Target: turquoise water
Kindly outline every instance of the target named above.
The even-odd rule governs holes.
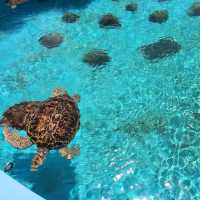
[[[6,162],[12,160],[15,164],[15,168],[10,172],[11,176],[45,198],[51,200],[57,199],[62,200],[122,200],[135,199],[188,200],[200,199],[200,186],[199,182],[200,168],[200,141],[199,132],[200,128],[199,117],[200,109],[200,61],[199,57],[200,49],[200,39],[199,30],[200,22],[198,17],[189,17],[186,12],[194,0],[171,0],[161,3],[156,0],[138,0],[138,10],[135,14],[125,11],[124,6],[131,1],[92,0],[88,1],[72,0],[33,1],[22,5],[15,10],[11,10],[1,3],[0,10],[0,50],[1,54],[0,67],[0,109],[1,113],[9,106],[24,100],[41,100],[50,96],[52,89],[59,86],[67,89],[70,94],[77,93],[81,95],[80,109],[81,113],[81,128],[72,144],[80,144],[81,150],[81,155],[70,161],[63,160],[57,152],[51,152],[44,164],[37,172],[33,173],[29,171],[32,158],[35,152],[35,147],[21,151],[13,148],[5,142],[1,133],[0,138],[0,166],[2,169]],[[157,41],[161,37],[173,37],[182,47],[181,51],[175,55],[152,63],[144,59],[138,47]],[[83,55],[94,48],[106,50],[112,58],[111,62],[102,68],[93,68],[82,62]],[[64,34],[65,39],[61,46],[53,49],[47,49],[39,44],[38,39],[43,35],[50,32],[58,32]],[[99,17],[109,12],[118,17],[122,25],[120,29],[101,29],[98,25]],[[167,22],[162,24],[153,24],[148,21],[149,14],[158,9],[167,9],[169,13],[169,18]],[[71,11],[80,15],[80,21],[73,24],[66,24],[62,22],[61,18],[65,11]]]

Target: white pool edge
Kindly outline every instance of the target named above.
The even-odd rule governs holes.
[[[11,177],[2,171],[0,169],[0,199],[3,200],[39,200],[45,200],[45,199],[36,194],[21,184],[16,181]]]

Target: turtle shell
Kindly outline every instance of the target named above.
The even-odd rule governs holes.
[[[39,147],[45,147],[49,149],[59,148],[67,144],[72,140],[80,126],[80,113],[77,105],[75,101],[71,97],[66,94],[54,97],[52,97],[42,102],[38,109],[36,109],[31,113],[27,119],[26,124],[27,125],[26,130],[28,135],[33,143],[35,143]]]

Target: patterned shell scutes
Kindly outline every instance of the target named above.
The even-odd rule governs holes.
[[[27,124],[27,132],[33,143],[40,147],[45,147],[50,149],[57,148],[61,147],[69,143],[73,138],[80,125],[80,115],[78,107],[72,98],[66,94],[58,96],[49,98],[48,100],[42,102],[42,104],[39,109],[32,113],[29,117],[29,121]]]

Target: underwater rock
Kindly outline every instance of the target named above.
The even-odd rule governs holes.
[[[83,62],[88,63],[90,65],[96,66],[97,65],[103,65],[111,60],[111,58],[105,51],[101,50],[93,50],[84,55]]]
[[[39,38],[41,39],[37,40],[41,43],[40,44],[48,48],[52,48],[57,47],[64,41],[64,36],[62,34],[54,32],[55,33],[50,33],[45,35]]]
[[[80,16],[73,13],[67,12],[63,15],[62,19],[64,22],[69,23],[73,23],[79,20]]]
[[[125,8],[127,12],[128,11],[133,12],[137,11],[137,9],[138,7],[136,3],[131,3],[127,4]]]
[[[14,163],[12,162],[8,162],[4,167],[4,172],[8,172],[12,170],[14,166]]]
[[[167,21],[168,19],[168,11],[166,10],[156,10],[158,11],[154,11],[151,15],[150,13],[149,20],[150,22],[159,23],[161,24],[162,23]]]
[[[101,28],[110,28],[121,27],[121,25],[117,17],[112,15],[113,14],[108,13],[110,14],[103,15],[99,21],[99,24]]]
[[[192,4],[190,8],[189,8],[187,13],[188,13],[189,16],[200,16],[200,2],[196,2]]]
[[[144,57],[145,58],[149,60],[154,60],[163,58],[169,56],[174,55],[174,54],[179,52],[181,48],[181,45],[179,44],[171,38],[164,38],[157,41],[157,42],[142,46],[141,49],[142,52]]]

